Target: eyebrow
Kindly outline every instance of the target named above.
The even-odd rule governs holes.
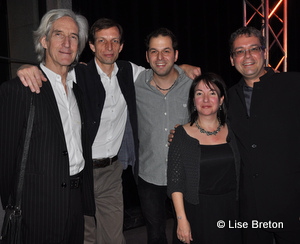
[[[172,50],[172,48],[168,47],[164,48],[163,47],[162,51],[168,50]],[[157,50],[158,52],[158,49],[156,48],[149,48],[149,50]]]
[[[248,46],[251,47],[255,47],[255,46],[259,47],[261,45],[259,44],[252,44]],[[237,47],[233,50],[242,49],[246,49],[246,47]]]
[[[209,91],[218,91],[215,89],[209,88]],[[201,89],[195,89],[195,91],[204,91]]]
[[[53,33],[64,33],[62,30],[56,29],[51,32]],[[71,33],[71,35],[77,35],[75,36],[79,37],[79,34],[75,33]]]

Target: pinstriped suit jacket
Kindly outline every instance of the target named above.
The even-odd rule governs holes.
[[[50,82],[45,82],[39,95],[34,94],[35,104],[36,110],[26,169],[22,200],[22,210],[24,222],[25,238],[28,243],[58,242],[62,240],[69,206],[71,204],[68,200],[70,191],[69,184],[69,159],[62,125],[59,112],[53,91]],[[18,165],[21,161],[22,149],[30,101],[32,94],[30,90],[24,87],[18,78],[3,83],[0,88],[0,191],[2,204],[4,208],[8,200],[9,194],[15,190],[16,173],[18,169]],[[84,121],[85,113],[80,89],[75,83],[73,87],[82,119],[82,143],[85,160],[85,167],[83,171],[83,185],[82,190],[84,210],[84,215],[94,215],[93,178],[90,143],[87,135]]]

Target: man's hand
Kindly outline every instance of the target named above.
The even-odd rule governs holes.
[[[42,87],[42,81],[47,81],[46,77],[43,74],[38,68],[38,67],[30,65],[23,65],[18,69],[17,74],[17,75],[20,79],[23,85],[27,87],[29,86],[30,90],[33,92],[40,93],[40,87]]]
[[[197,76],[201,75],[201,68],[199,67],[194,66],[186,64],[182,64],[181,66],[180,64],[180,68],[184,70],[185,74],[191,79],[195,79]]]
[[[168,140],[170,146],[170,142],[171,143],[175,133],[175,129],[181,124],[177,124],[173,127],[175,128],[170,130],[170,134],[168,136]]]

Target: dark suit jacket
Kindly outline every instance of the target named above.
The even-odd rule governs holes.
[[[250,111],[250,118],[247,113],[245,99],[243,91],[244,81],[243,79],[237,84],[229,90],[229,109],[228,113],[232,128],[236,136],[242,160],[241,169],[241,190],[240,194],[241,208],[241,214],[244,220],[249,221],[253,220],[270,221],[283,221],[285,230],[300,228],[300,152],[299,148],[300,144],[300,101],[299,97],[300,85],[300,73],[285,72],[277,74],[270,70],[269,72],[260,78],[260,82],[256,82],[253,89]]]
[[[77,79],[78,84],[83,91],[85,95],[86,101],[86,107],[88,119],[88,128],[92,144],[94,140],[100,125],[100,120],[105,100],[105,90],[103,86],[101,81],[100,76],[97,71],[96,65],[93,58],[87,65],[77,65],[76,70]],[[117,63],[119,70],[117,74],[118,82],[124,97],[126,101],[129,114],[129,121],[126,121],[131,124],[125,128],[131,127],[134,144],[132,148],[128,148],[125,150],[133,150],[133,154],[135,154],[135,162],[133,162],[134,175],[137,179],[138,165],[138,140],[137,123],[136,100],[134,84],[133,77],[132,68],[131,64],[127,61],[117,61]],[[125,137],[130,134],[125,132],[123,141],[129,139]]]
[[[32,135],[30,145],[23,189],[22,206],[23,219],[25,231],[25,238],[28,243],[59,242],[62,240],[67,218],[70,203],[69,200],[70,189],[69,158],[59,111],[50,82],[45,82],[39,95],[34,94],[35,115]],[[22,154],[26,124],[29,110],[29,105],[32,94],[30,90],[24,87],[18,78],[4,83],[0,86],[0,189],[2,204],[5,208],[10,193],[14,191],[16,175]],[[85,160],[85,167],[83,171],[83,177],[82,196],[84,208],[84,214],[89,215],[94,215],[93,178],[91,155],[91,149],[86,132],[84,114],[84,107],[82,103],[81,91],[75,83],[73,89],[76,96],[79,109],[81,113],[82,121],[82,143]]]

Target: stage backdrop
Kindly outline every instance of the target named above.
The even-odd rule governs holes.
[[[202,72],[211,71],[220,74],[225,80],[228,87],[237,82],[240,76],[230,64],[229,59],[229,53],[228,40],[232,32],[243,25],[243,0],[210,0],[206,1],[202,0],[153,0],[149,1],[131,0],[113,0],[107,1],[83,0],[72,0],[73,9],[87,17],[90,25],[99,18],[104,17],[113,18],[123,26],[125,34],[125,43],[124,48],[120,55],[120,59],[125,59],[146,67],[149,67],[145,59],[145,49],[144,40],[147,34],[159,27],[166,27],[172,30],[179,40],[179,57],[178,64],[187,63],[202,67]],[[297,14],[296,1],[289,1],[288,5],[289,15],[288,29],[289,37],[289,42],[288,47],[289,51],[288,68],[289,71],[300,71],[299,62],[299,46],[296,39],[298,32],[299,14]],[[82,60],[87,61],[92,58],[92,54],[88,47],[87,47],[82,56]],[[255,28],[261,28],[258,24]]]

